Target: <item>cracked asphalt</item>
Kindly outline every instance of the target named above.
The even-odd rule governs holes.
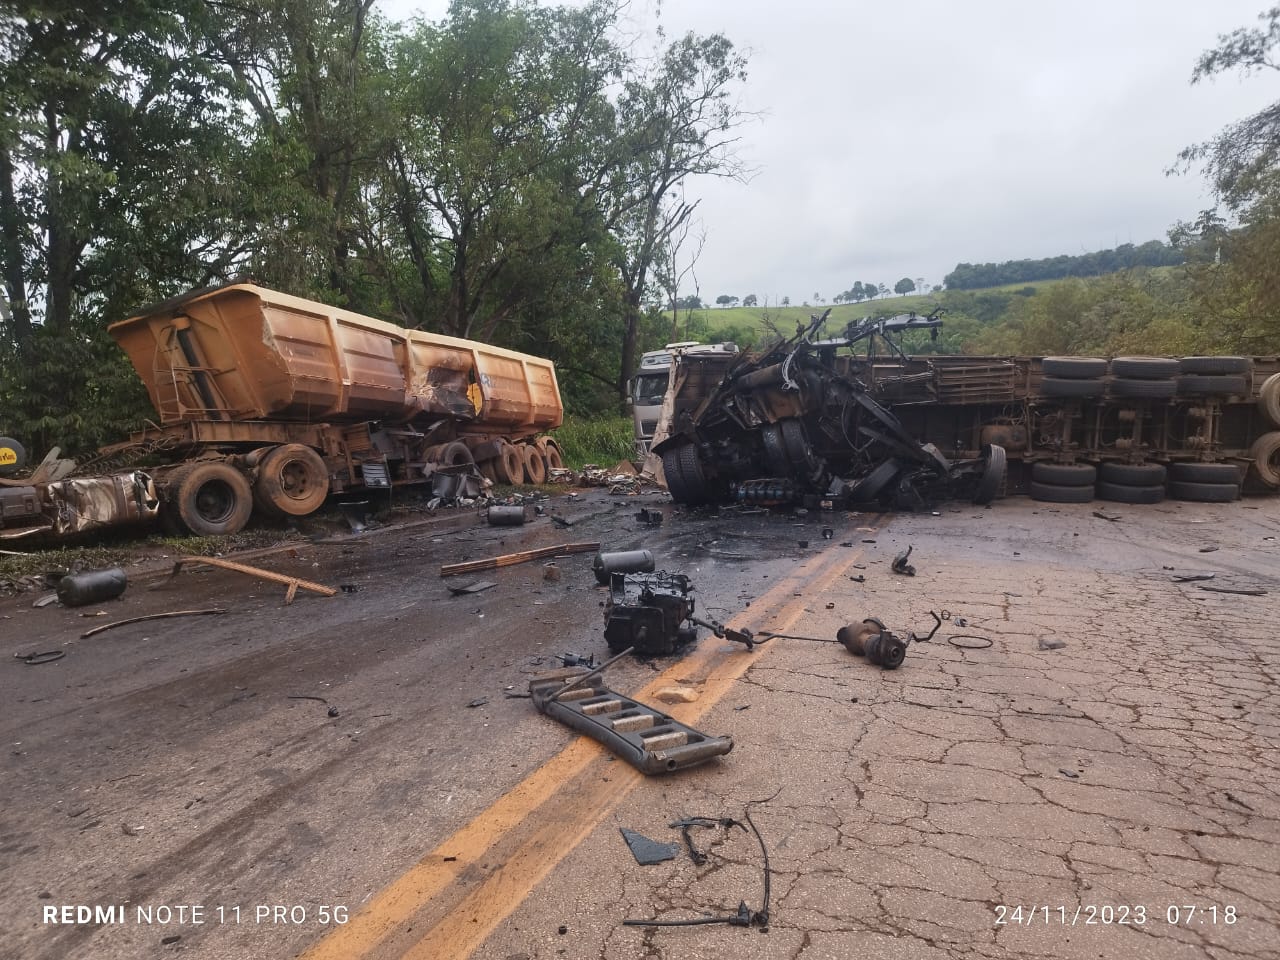
[[[490,530],[463,522],[314,546],[254,563],[326,582],[356,582],[360,592],[280,608],[279,591],[207,569],[175,585],[130,586],[118,616],[240,598],[229,616],[110,633],[52,665],[4,669],[6,754],[0,801],[0,955],[16,957],[475,957],[484,960],[603,958],[1280,957],[1280,644],[1275,629],[1280,582],[1280,503],[1130,506],[1051,506],[1022,499],[887,519],[850,515],[685,517],[668,506],[663,527],[645,531],[627,520],[636,503],[592,495],[573,509],[593,517],[569,529]],[[952,614],[931,642],[911,645],[902,669],[884,672],[831,643],[777,638],[755,651],[707,638],[684,658],[622,663],[607,676],[615,689],[632,694],[678,680],[700,692],[698,700],[665,708],[705,732],[735,737],[729,756],[671,776],[647,779],[518,701],[503,698],[564,650],[603,654],[599,602],[586,555],[560,561],[560,583],[532,564],[484,574],[500,587],[469,598],[445,599],[435,564],[548,543],[593,539],[619,549],[652,544],[665,566],[694,576],[702,612],[752,628],[830,639],[841,625],[877,615],[898,634],[928,630],[931,610]],[[43,904],[121,903],[347,904],[348,925],[52,926],[39,922]],[[625,927],[623,919],[689,919],[765,908],[761,850],[748,828],[695,827],[690,838],[709,859],[638,866],[618,833],[622,826],[663,842],[682,842],[668,822],[689,815],[745,821],[748,809],[771,860],[768,926]],[[0,603],[8,648],[47,644],[85,625],[73,611],[30,610],[29,599]],[[889,561],[910,544],[917,577],[892,576]],[[342,706],[338,720],[325,719],[325,705],[287,699],[306,692]],[[1173,576],[1212,572],[1212,581],[1175,582]],[[1265,594],[1211,593],[1205,585]]]
[[[1117,523],[1093,517],[1093,507],[1055,507],[1010,499],[975,520],[967,510],[894,519],[852,574],[867,578],[809,594],[794,633],[830,638],[842,624],[875,614],[900,633],[930,627],[929,609],[953,614],[931,643],[911,646],[904,667],[887,673],[854,658],[838,646],[779,639],[766,646],[737,684],[700,723],[704,730],[734,735],[737,748],[722,762],[641,786],[561,864],[473,955],[485,959],[646,957],[1274,958],[1280,955],[1280,642],[1275,634],[1279,513],[1267,502],[1217,507],[1183,504],[1110,510]],[[649,868],[632,862],[617,832],[621,825],[662,841],[680,840],[668,822],[687,815],[743,819],[746,802],[771,798],[750,808],[768,848],[772,877],[769,932],[725,926],[623,927],[622,918],[671,920],[762,909],[762,862],[757,843],[745,830],[694,830],[711,859],[699,868],[686,855]],[[1171,575],[1213,570],[1219,583],[1269,589],[1262,597],[1211,593]],[[910,543],[916,578],[888,575],[886,559]],[[990,648],[965,650],[946,641],[958,633],[991,639]]]

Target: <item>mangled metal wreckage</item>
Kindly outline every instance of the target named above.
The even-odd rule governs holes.
[[[1003,491],[1007,461],[1003,446],[986,442],[976,457],[950,459],[933,443],[918,440],[887,405],[877,400],[862,380],[837,364],[837,351],[865,341],[870,348],[878,338],[902,355],[887,332],[929,328],[935,337],[941,322],[936,315],[852,323],[840,338],[817,339],[830,310],[799,330],[795,336],[758,354],[740,354],[715,368],[704,361],[678,366],[672,377],[666,412],[667,435],[652,447],[674,501],[689,504],[733,501],[750,504],[810,503],[882,504],[910,510],[944,499],[965,498],[984,505]],[[702,392],[702,398],[690,406],[677,400]],[[689,378],[703,377],[701,388]]]

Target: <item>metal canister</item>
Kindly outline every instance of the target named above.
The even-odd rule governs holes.
[[[487,519],[490,526],[512,526],[523,525],[526,521],[526,513],[523,505],[494,505],[487,508]]]
[[[59,599],[65,606],[80,606],[118,597],[125,591],[127,584],[127,574],[120,568],[116,567],[102,570],[87,571],[63,577],[58,583],[56,590]]]
[[[610,552],[598,552],[594,559],[593,566],[597,582],[602,585],[609,585],[611,574],[620,573],[651,572],[655,570],[655,562],[653,552],[647,549]]]

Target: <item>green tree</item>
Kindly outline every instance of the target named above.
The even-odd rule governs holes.
[[[916,287],[914,282],[909,277],[904,277],[897,282],[894,287],[894,292],[904,296],[908,293],[914,291]]]
[[[750,294],[743,298],[742,305],[745,307],[756,307],[758,303],[758,297],[754,294]]]

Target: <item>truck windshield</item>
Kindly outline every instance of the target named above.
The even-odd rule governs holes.
[[[635,381],[634,402],[641,405],[649,405],[660,404],[666,392],[668,381],[668,373],[664,371],[660,374],[637,376]]]

